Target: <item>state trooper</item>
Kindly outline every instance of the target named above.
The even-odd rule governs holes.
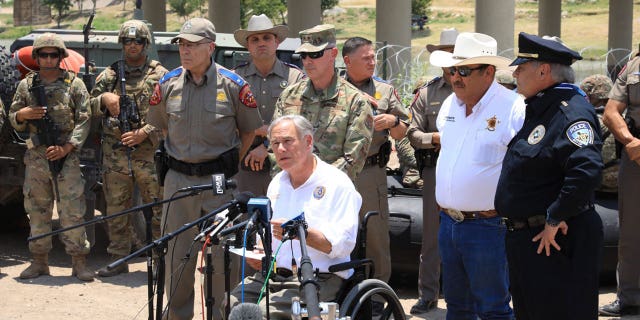
[[[525,97],[526,113],[523,126],[511,140],[506,151],[495,197],[495,206],[499,214],[506,219],[507,232],[506,243],[510,285],[515,315],[518,320],[537,319],[598,319],[598,266],[600,262],[603,238],[602,222],[593,205],[594,191],[600,181],[602,167],[600,129],[594,109],[585,98],[585,94],[573,84],[575,76],[571,64],[583,57],[567,47],[556,37],[540,37],[521,32],[518,38],[518,56],[510,65],[517,67],[513,74],[518,83],[517,92]]]
[[[284,62],[277,58],[276,52],[279,44],[286,39],[289,29],[284,25],[274,25],[266,15],[262,14],[258,16],[254,15],[249,20],[247,29],[239,29],[234,32],[234,37],[237,42],[249,50],[251,60],[237,67],[234,71],[248,82],[254,93],[263,124],[256,132],[256,136],[246,157],[241,160],[241,165],[238,173],[235,177],[238,187],[238,191],[249,191],[256,195],[265,195],[271,178],[270,173],[271,166],[268,156],[269,142],[266,136],[266,130],[272,119],[276,102],[281,92],[289,85],[297,82],[304,77],[304,73],[295,65]]]
[[[219,65],[213,60],[216,44],[215,26],[205,18],[192,18],[184,23],[179,34],[170,41],[178,44],[182,65],[166,74],[156,86],[150,101],[149,123],[166,132],[164,143],[168,160],[168,170],[164,179],[164,197],[168,198],[180,188],[211,183],[211,174],[224,174],[226,178],[237,174],[239,161],[244,156],[254,140],[254,132],[263,124],[252,93],[247,82],[235,73]],[[168,309],[164,317],[173,320],[192,319],[194,314],[194,277],[197,253],[190,255],[189,259],[183,259],[190,249],[197,231],[193,228],[181,234],[169,243],[167,256],[169,263],[165,278],[168,285]],[[163,223],[163,233],[171,232],[230,201],[233,196],[228,192],[218,196],[208,192],[197,196],[178,200],[164,206]],[[220,246],[214,246],[214,273],[211,281],[215,284],[213,293],[214,305],[213,318],[222,319],[222,305],[224,301],[224,273],[223,254]],[[239,283],[239,267],[231,264],[231,283]]]
[[[23,187],[24,205],[30,220],[31,236],[39,235],[51,232],[52,210],[55,198],[61,227],[69,227],[84,222],[85,207],[84,190],[84,181],[81,175],[78,151],[82,146],[89,133],[91,110],[88,105],[89,95],[83,82],[72,72],[60,68],[60,63],[68,54],[65,44],[60,37],[52,33],[44,33],[34,41],[32,56],[39,67],[39,71],[29,73],[19,84],[10,107],[9,121],[16,130],[30,132],[24,159],[25,165],[25,177]],[[66,253],[72,257],[72,275],[83,281],[93,281],[95,273],[86,266],[86,257],[89,253],[90,247],[84,226],[61,233],[60,238],[64,245]],[[48,254],[52,247],[51,236],[29,242],[29,249],[33,257],[31,265],[19,274],[21,279],[35,278],[41,275],[49,275]],[[46,106],[38,102],[38,90],[44,90]],[[53,143],[47,146],[47,140]]]
[[[405,135],[409,119],[407,110],[402,104],[394,87],[385,81],[374,75],[376,60],[373,44],[370,40],[360,37],[353,37],[346,40],[343,46],[342,54],[346,69],[345,79],[364,93],[373,107],[374,132],[363,170],[359,173],[355,181],[356,188],[363,198],[363,204],[359,211],[361,224],[365,214],[370,211],[377,211],[378,215],[367,222],[367,239],[366,256],[374,261],[375,271],[374,278],[388,282],[391,275],[391,265],[389,235],[389,211],[387,197],[386,167],[392,148],[389,136],[397,140],[402,139]]]
[[[102,118],[102,141],[104,194],[107,205],[107,215],[126,210],[134,205],[134,188],[138,186],[144,204],[161,198],[161,189],[156,175],[153,155],[161,133],[156,128],[148,123],[149,100],[158,81],[167,71],[159,62],[149,58],[147,52],[151,43],[151,33],[145,22],[137,20],[130,20],[123,23],[119,31],[118,42],[122,44],[123,60],[118,60],[99,74],[92,92],[91,106],[93,116]],[[109,244],[107,251],[115,261],[129,254],[132,248],[132,239],[134,235],[131,215],[126,215],[107,220],[108,226]],[[153,207],[152,230],[154,240],[160,236],[160,226],[162,211],[160,206]],[[98,276],[107,277],[128,272],[128,265],[124,263],[110,270],[105,267],[98,270]],[[132,130],[128,132],[122,132],[119,117],[120,112],[126,112],[128,119],[121,119],[130,123]],[[120,97],[124,94],[129,97],[135,106],[129,110],[122,110]],[[124,70],[126,92],[121,92],[120,67]]]
[[[329,24],[324,24],[300,31],[301,46],[297,48],[295,52],[300,54],[308,79],[289,86],[282,92],[276,104],[276,109],[273,117],[277,118],[283,115],[300,114],[309,120],[314,128],[314,152],[324,161],[331,164],[344,171],[353,181],[364,166],[372,139],[373,129],[373,114],[371,105],[361,92],[347,81],[338,76],[335,66],[335,60],[338,53],[336,46],[335,27]]]

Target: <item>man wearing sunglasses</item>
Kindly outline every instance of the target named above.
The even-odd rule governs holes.
[[[510,306],[509,283],[504,241],[506,228],[494,207],[494,199],[503,158],[509,142],[524,123],[524,101],[519,95],[497,83],[494,77],[497,68],[506,68],[510,60],[497,55],[497,42],[493,37],[479,33],[460,33],[456,39],[453,52],[435,50],[430,57],[431,64],[443,68],[449,73],[453,92],[443,103],[437,118],[436,123],[440,136],[440,151],[436,166],[436,200],[440,208],[440,224],[438,237],[442,266],[443,291],[447,305],[447,319],[514,319],[513,312]]]
[[[239,161],[244,156],[254,140],[254,133],[263,123],[258,112],[255,100],[247,82],[238,75],[217,64],[213,59],[216,37],[214,25],[205,18],[192,18],[184,23],[178,35],[171,40],[178,44],[182,66],[167,73],[156,86],[150,104],[149,122],[167,134],[164,144],[168,158],[168,170],[164,182],[164,197],[169,198],[180,188],[211,183],[211,174],[224,174],[225,178],[237,174]],[[193,319],[195,269],[197,254],[191,254],[187,260],[184,256],[190,252],[197,229],[191,229],[172,240],[168,245],[166,282],[168,295],[168,309],[166,316],[171,320]],[[229,191],[221,195],[206,192],[198,196],[179,200],[164,205],[163,233],[171,232],[232,200],[232,195]],[[214,284],[214,302],[213,319],[223,319],[221,307],[224,301],[224,253],[221,246],[214,245],[214,273],[211,280]],[[229,278],[231,283],[239,283],[241,268],[231,262]]]
[[[335,30],[334,25],[324,24],[300,31],[301,45],[296,51],[302,59],[308,78],[286,88],[281,94],[276,104],[274,118],[291,114],[300,114],[306,118],[312,123],[314,130],[314,152],[324,161],[331,164],[344,171],[353,181],[364,167],[372,138],[373,130],[373,109],[367,98],[359,90],[344,79],[338,76],[335,66],[335,61],[338,51],[336,47]]]
[[[99,74],[92,92],[91,104],[93,116],[99,121],[103,136],[102,147],[104,193],[107,205],[107,214],[113,214],[132,207],[135,203],[133,199],[134,187],[138,187],[144,203],[150,203],[162,197],[153,160],[154,152],[160,137],[160,132],[147,122],[149,103],[155,85],[167,71],[159,62],[148,58],[147,54],[152,36],[145,22],[137,20],[130,20],[123,23],[119,31],[118,42],[122,44],[123,60],[118,60]],[[110,244],[107,249],[114,262],[130,253],[136,236],[133,230],[131,214],[107,220]],[[138,115],[129,115],[141,118],[138,123],[127,120],[133,130],[121,133],[118,118],[120,110],[121,81],[119,74],[119,68],[124,68],[126,94],[137,107]],[[98,276],[109,277],[128,272],[128,265],[124,263],[110,270],[105,267],[98,270]],[[153,239],[160,237],[161,207],[155,206],[153,210],[152,228]]]
[[[40,70],[28,74],[18,85],[9,113],[9,120],[16,131],[29,132],[24,160],[26,169],[23,188],[25,209],[29,216],[31,237],[51,232],[52,210],[56,194],[59,196],[56,206],[62,227],[69,227],[84,222],[85,207],[84,184],[80,169],[79,151],[89,133],[91,110],[89,106],[89,95],[83,82],[71,72],[61,69],[60,61],[69,55],[64,43],[60,37],[52,33],[44,33],[34,41],[32,55]],[[68,231],[60,235],[66,251],[72,258],[72,275],[83,281],[94,281],[94,272],[86,267],[86,257],[89,253],[90,247],[84,227],[79,227]],[[48,263],[48,254],[52,247],[52,236],[29,242],[29,249],[33,256],[30,266],[19,274],[21,279],[28,279],[50,274]],[[42,105],[37,96],[40,86],[44,86],[46,105]],[[56,177],[51,171],[52,166],[60,168]]]
[[[239,29],[234,32],[234,37],[237,42],[249,50],[251,60],[237,67],[234,71],[246,80],[250,85],[254,93],[263,124],[256,132],[256,137],[247,156],[243,159],[238,173],[235,177],[238,187],[238,191],[250,191],[256,196],[265,195],[270,181],[270,161],[268,157],[269,142],[266,137],[266,130],[272,118],[277,99],[282,91],[289,85],[297,82],[304,77],[304,73],[296,66],[279,60],[276,55],[278,45],[287,38],[289,30],[285,25],[274,25],[266,15],[262,14],[258,16],[254,15],[249,20],[247,29]]]

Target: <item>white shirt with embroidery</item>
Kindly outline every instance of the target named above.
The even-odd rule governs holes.
[[[288,173],[283,171],[276,175],[268,187],[267,196],[271,200],[273,212],[272,219],[283,218],[289,220],[296,217],[303,212],[309,228],[314,228],[320,230],[332,245],[332,250],[328,255],[307,245],[309,256],[313,264],[314,269],[318,268],[320,272],[328,272],[329,266],[339,263],[351,261],[350,254],[354,247],[356,242],[359,214],[362,200],[349,177],[343,172],[316,157],[317,165],[313,173],[304,184],[295,189],[291,185]],[[276,258],[277,267],[292,269],[291,262],[293,255],[299,268],[301,255],[299,240],[292,241],[285,242]],[[352,275],[353,270],[347,270],[335,274],[346,279]],[[272,245],[274,254],[281,242],[274,238]]]
[[[438,115],[436,123],[441,136],[441,148],[436,168],[436,201],[442,208],[455,209],[463,211],[481,211],[494,209],[494,198],[503,160],[509,142],[523,125],[525,113],[524,98],[494,81],[482,98],[472,109],[472,113],[467,117],[465,104],[453,93],[444,102]]]

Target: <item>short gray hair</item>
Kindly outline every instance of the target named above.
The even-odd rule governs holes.
[[[550,63],[551,75],[552,79],[559,83],[575,83],[575,73],[573,69],[570,65],[561,64],[557,63]]]
[[[313,139],[313,127],[311,123],[307,119],[300,115],[285,115],[273,120],[268,128],[268,136],[271,140],[272,129],[279,124],[284,121],[291,121],[296,128],[298,134],[298,138],[301,139],[305,136],[310,135]]]

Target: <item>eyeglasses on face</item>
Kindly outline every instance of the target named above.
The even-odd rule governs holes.
[[[487,65],[483,65],[473,68],[468,67],[464,66],[458,67],[449,67],[448,70],[451,76],[454,76],[456,72],[462,77],[466,77],[470,76],[473,71],[483,69],[487,67]]]
[[[46,59],[48,57],[54,59],[56,59],[60,57],[60,53],[58,52],[38,52],[38,57],[42,59]]]
[[[317,59],[323,56],[325,51],[329,49],[325,49],[320,51],[314,52],[304,52],[300,53],[301,60],[302,59],[304,59],[308,57],[312,59]]]
[[[123,40],[123,44],[126,45],[131,45],[129,44],[134,43],[137,45],[142,45],[146,43],[145,39],[141,38],[124,38]]]

